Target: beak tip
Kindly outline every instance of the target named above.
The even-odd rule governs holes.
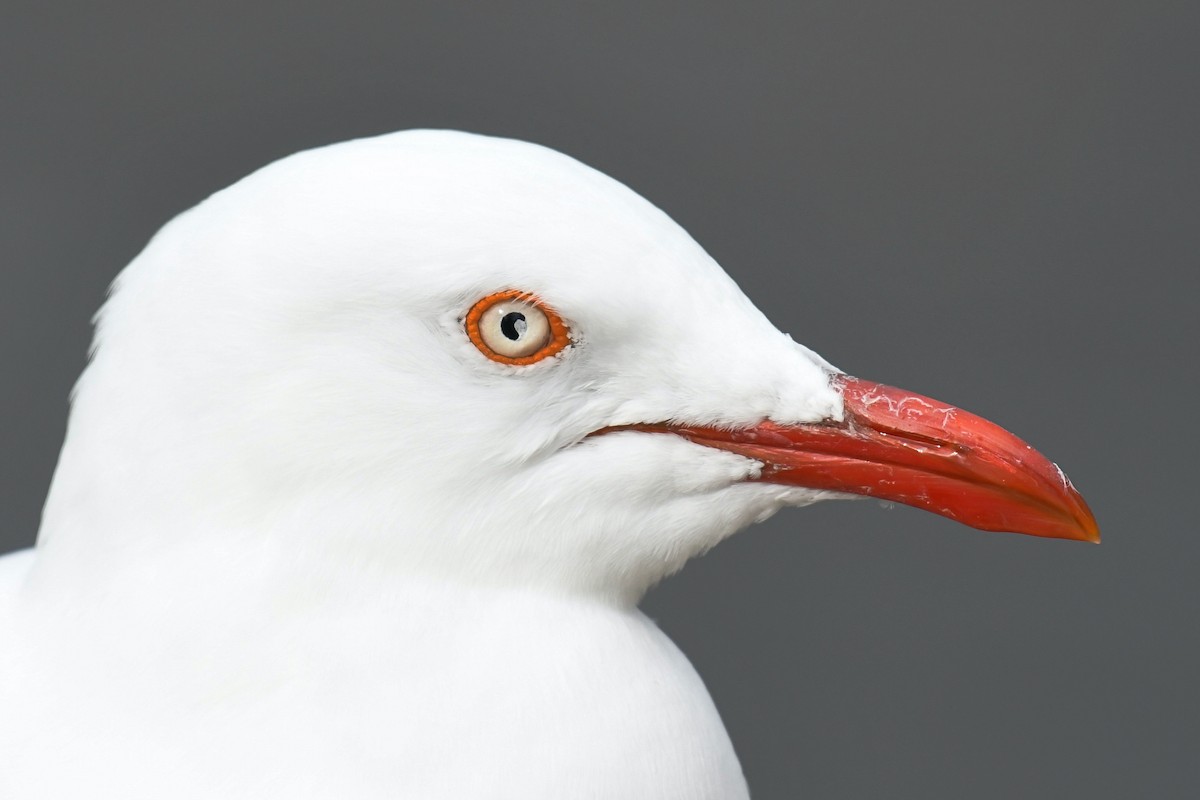
[[[1101,544],[1101,536],[1098,524],[1090,509],[1082,502],[1082,498],[1078,498],[1081,508],[1077,508],[1073,516],[1072,524],[1064,538],[1095,544]]]
[[[1080,540],[1093,544],[1101,544],[1101,536],[1099,526],[1094,514],[1078,492],[1072,489],[1077,506],[1076,521],[1078,525]]]

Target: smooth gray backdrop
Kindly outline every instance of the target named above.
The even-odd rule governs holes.
[[[1197,530],[1197,264],[1200,251],[1200,36],[1196,2],[1037,2],[535,3],[208,3],[5,3],[0,13],[0,371],[0,550],[30,546],[62,435],[71,383],[84,364],[91,316],[115,274],[168,218],[269,160],[315,145],[407,127],[451,127],[529,139],[566,151],[629,184],[686,226],[779,326],[851,373],[928,393],[998,420],[1060,462],[1094,507],[1106,539],[1101,547],[973,531],[928,514],[861,501],[790,511],[733,539],[654,591],[644,605],[693,660],[717,700],[757,798],[1160,798],[1200,796],[1200,537]]]

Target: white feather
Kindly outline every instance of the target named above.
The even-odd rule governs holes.
[[[666,421],[727,425],[840,418],[840,397],[828,385],[829,365],[773,327],[692,239],[661,212],[622,185],[566,157],[535,145],[449,132],[415,131],[341,144],[292,156],[259,171],[170,222],[120,276],[98,319],[94,356],[78,385],[36,552],[0,560],[0,753],[0,798],[737,798],[747,794],[740,768],[712,703],[689,663],[635,606],[647,588],[723,538],[782,507],[820,500],[819,492],[744,481],[760,464],[671,436],[627,433],[584,438],[604,426]],[[534,292],[567,320],[576,342],[559,356],[525,369],[494,364],[471,346],[460,321],[476,298],[508,287]]]

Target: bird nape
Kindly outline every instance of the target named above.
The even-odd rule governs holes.
[[[68,429],[35,548],[0,559],[0,790],[3,798],[134,797],[746,798],[742,771],[710,697],[689,662],[636,606],[648,587],[723,539],[785,507],[859,494],[910,504],[979,528],[1097,542],[1097,522],[1058,467],[1004,429],[942,402],[846,375],[772,326],[701,247],[663,213],[618,182],[548,149],[520,142],[445,131],[410,131],[302,152],[260,170],[170,222],[120,275],[97,319],[93,358],[75,388]]]

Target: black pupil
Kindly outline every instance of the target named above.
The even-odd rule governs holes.
[[[525,333],[527,326],[525,315],[519,312],[511,312],[504,315],[500,323],[501,333],[510,340],[516,341]]]

